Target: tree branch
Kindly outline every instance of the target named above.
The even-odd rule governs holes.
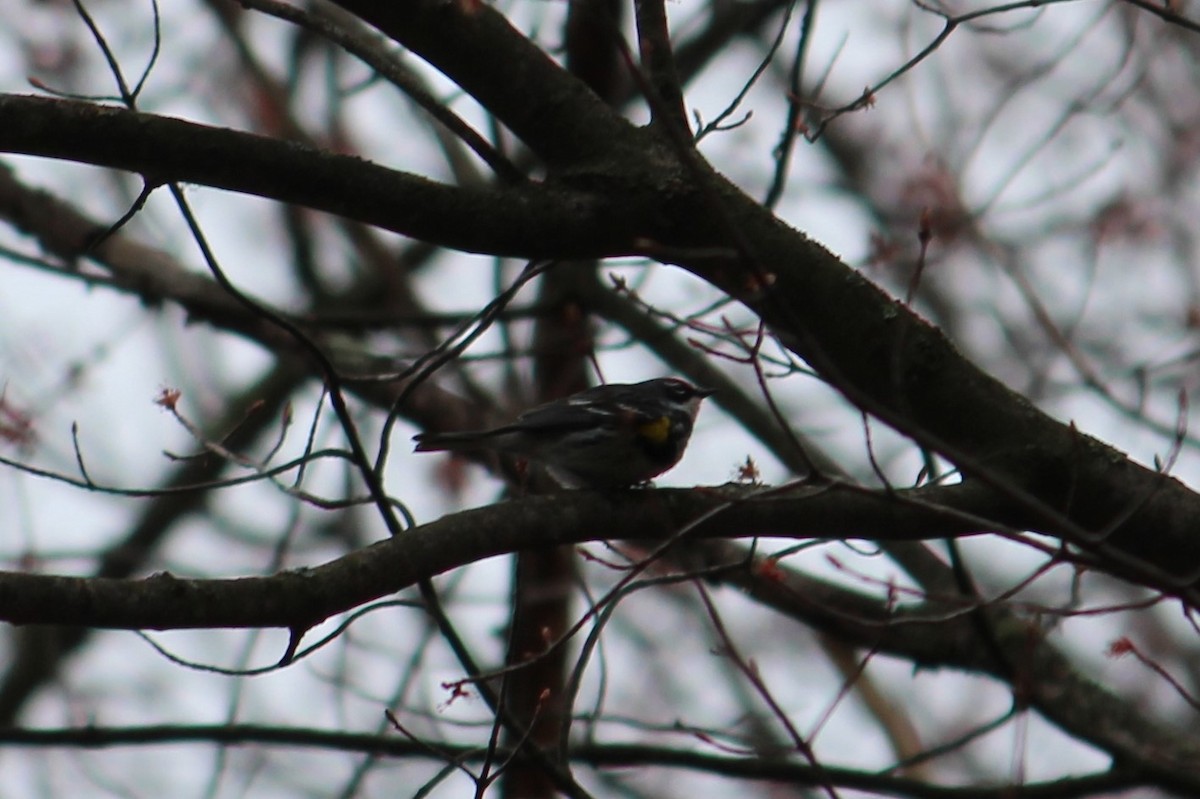
[[[84,102],[17,95],[0,95],[0,151],[55,158],[119,169],[143,175],[149,183],[186,182],[244,193],[336,214],[399,233],[465,251],[538,257],[531,247],[548,257],[605,255],[631,247],[637,232],[621,226],[619,218],[600,219],[597,214],[608,205],[594,196],[556,184],[455,187],[389,169],[367,161],[268,137]]]
[[[761,536],[912,540],[974,534],[995,528],[982,521],[996,511],[989,494],[963,485],[896,492],[912,502],[897,502],[893,494],[846,487],[805,488],[765,494],[761,488],[641,490],[611,493],[576,491],[528,498],[450,515],[314,568],[289,571],[266,577],[186,580],[163,573],[136,581],[0,572],[0,620],[16,624],[43,623],[125,629],[167,629],[269,627],[305,629],[331,616],[411,586],[423,579],[493,556],[523,550],[618,538],[666,540],[688,527],[687,536],[735,538]]]
[[[396,758],[452,758],[460,762],[476,762],[485,755],[478,746],[441,743],[435,749],[420,742],[378,735],[248,724],[174,725],[0,730],[0,743],[10,746],[37,747],[102,747],[157,745],[184,742],[210,742],[232,745],[253,743],[343,751],[376,753]],[[969,785],[957,787],[854,769],[823,765],[820,770],[823,778],[831,779],[841,788],[866,790],[876,794],[919,799],[1070,799],[1153,784],[1130,773],[1113,772],[1017,785]],[[627,768],[633,766],[666,766],[735,778],[786,782],[795,785],[816,785],[817,768],[785,758],[749,758],[688,749],[640,744],[584,744],[571,748],[570,760],[598,768]],[[495,754],[501,758],[511,757],[511,751],[502,750]]]

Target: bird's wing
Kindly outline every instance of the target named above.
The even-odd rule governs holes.
[[[630,402],[627,388],[623,386],[597,386],[571,396],[564,401],[550,403],[532,408],[519,416],[515,425],[534,433],[586,429],[597,425],[611,428],[644,424],[657,421],[662,414],[659,410],[640,407]]]
[[[511,427],[522,429],[533,434],[565,432],[584,429],[605,423],[609,415],[594,406],[585,407],[577,404],[559,402],[535,407],[521,414]]]

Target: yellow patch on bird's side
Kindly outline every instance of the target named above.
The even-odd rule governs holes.
[[[669,434],[671,425],[669,417],[663,416],[655,420],[641,425],[637,429],[638,434],[648,440],[655,444],[661,444],[666,440]]]

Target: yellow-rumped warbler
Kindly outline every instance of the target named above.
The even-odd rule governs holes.
[[[660,378],[634,384],[609,384],[588,389],[536,407],[521,414],[512,424],[481,431],[418,434],[414,439],[417,451],[491,450],[540,462],[562,483],[575,487],[611,488],[643,483],[670,469],[679,461],[688,442],[702,400],[714,392],[675,378]]]

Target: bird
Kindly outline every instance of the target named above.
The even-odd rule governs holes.
[[[426,432],[414,436],[416,452],[489,450],[540,463],[566,488],[618,488],[645,484],[679,463],[692,433],[701,402],[715,392],[672,376],[628,384],[604,384],[534,407],[520,414],[513,423],[485,430],[454,432]]]

